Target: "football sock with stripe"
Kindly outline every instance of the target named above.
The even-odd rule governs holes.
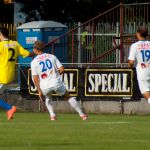
[[[5,108],[3,109],[8,110],[12,108],[13,107],[1,99],[0,100],[0,107]]]

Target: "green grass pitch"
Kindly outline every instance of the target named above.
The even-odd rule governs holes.
[[[14,120],[8,121],[6,118],[5,112],[1,111],[0,114],[0,150],[146,150],[150,149],[150,116],[140,116],[114,115],[103,115],[89,114],[88,120],[84,121],[80,120],[77,114],[58,114],[58,120],[53,122],[49,120],[48,113],[39,113],[25,112],[27,113],[16,112]]]

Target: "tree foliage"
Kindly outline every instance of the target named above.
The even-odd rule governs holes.
[[[20,2],[24,4],[24,7],[21,11],[27,14],[28,14],[27,20],[25,21],[40,20],[53,20],[58,21],[63,23],[77,21],[83,22],[94,17],[102,12],[103,12],[115,6],[121,2],[126,3],[131,3],[140,2],[140,0],[96,0],[51,0],[53,1],[47,0],[16,0],[16,2]],[[143,2],[149,1],[147,0],[141,0]]]

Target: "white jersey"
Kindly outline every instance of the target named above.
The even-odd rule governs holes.
[[[142,64],[140,63],[149,64],[150,62],[150,41],[139,41],[131,45],[130,49],[129,60],[135,60],[137,61],[137,65]]]
[[[135,60],[137,63],[136,67],[137,69],[142,71],[147,69],[144,68],[150,69],[150,41],[139,41],[131,45],[130,49],[129,58],[127,59],[131,60]]]
[[[139,41],[131,45],[130,49],[129,60],[137,60],[137,64],[146,63],[150,63],[150,41]]]
[[[132,60],[133,60],[137,62],[136,68],[137,72],[138,80],[146,80],[150,79],[150,41],[139,41],[131,45],[129,54],[129,58],[127,59]]]
[[[54,87],[56,87],[61,86],[59,85],[63,83],[62,82],[60,74],[58,71],[58,67],[59,69],[62,65],[58,59],[57,58],[57,57],[51,54],[44,53],[40,55],[38,55],[32,60],[31,65],[31,73],[33,77],[33,75],[37,75],[39,76],[40,84],[40,88],[43,89]]]

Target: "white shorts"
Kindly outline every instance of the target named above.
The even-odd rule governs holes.
[[[66,88],[64,84],[62,84],[59,86],[53,87],[45,89],[41,89],[44,95],[48,96],[52,96],[53,92],[54,92],[60,96],[63,96],[66,92]]]
[[[137,75],[138,83],[140,90],[142,94],[146,92],[150,91],[150,68],[149,67],[147,68],[141,68],[139,65],[136,69],[137,71]]]
[[[150,91],[150,80],[138,80],[139,87],[142,94],[146,92]]]

